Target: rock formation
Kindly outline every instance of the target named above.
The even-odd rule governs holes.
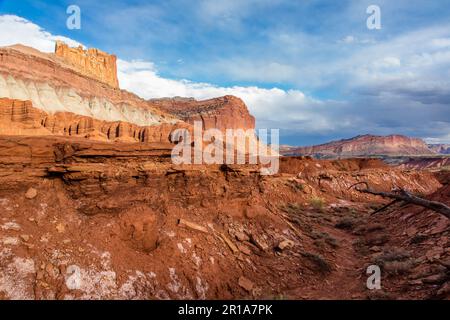
[[[169,99],[156,99],[151,101],[162,108],[162,110],[175,115],[184,121],[192,124],[196,121],[201,121],[204,129],[216,128],[225,132],[226,129],[255,129],[255,118],[249,112],[243,101],[239,98],[227,95],[223,97],[201,101],[190,99],[175,98]]]
[[[85,50],[80,46],[76,48],[72,48],[60,41],[56,41],[55,50],[55,55],[62,58],[67,62],[71,64],[82,73],[88,76],[96,79],[109,85],[114,88],[118,88],[119,86],[117,75],[116,57],[115,55],[111,55],[94,48],[90,48]]]
[[[127,122],[118,121],[112,122],[96,119],[91,117],[78,115],[70,112],[57,112],[53,114],[49,114],[33,107],[31,101],[24,101],[5,98],[0,98],[0,135],[23,135],[27,136],[40,135],[52,135],[69,136],[104,141],[141,142],[170,142],[170,135],[173,130],[183,128],[190,130],[190,126],[185,122],[167,123],[150,126],[140,126]]]
[[[284,148],[283,154],[288,155],[305,155],[325,158],[348,157],[358,157],[365,156],[386,155],[392,156],[399,155],[428,155],[436,153],[427,147],[425,142],[420,139],[407,137],[400,135],[381,136],[367,135],[362,135],[353,138],[336,141],[314,146],[304,147],[300,147]]]
[[[229,96],[201,101],[197,101],[193,99],[174,99],[152,100],[146,101],[131,93],[106,84],[102,81],[101,76],[96,76],[82,70],[76,64],[78,54],[84,57],[81,61],[89,61],[87,57],[94,56],[95,66],[99,62],[95,59],[110,61],[97,51],[92,50],[82,53],[81,49],[72,49],[60,43],[57,47],[57,54],[49,54],[40,52],[32,48],[19,45],[0,48],[0,97],[32,102],[33,107],[52,115],[58,112],[69,112],[74,114],[108,122],[125,122],[139,126],[151,126],[165,124],[171,125],[181,121],[191,123],[195,120],[203,121],[205,129],[216,127],[221,130],[228,128],[233,129],[254,129],[255,125],[254,117],[250,115],[244,103],[238,98]]]
[[[428,144],[428,146],[429,148],[437,153],[444,154],[450,154],[450,144]]]

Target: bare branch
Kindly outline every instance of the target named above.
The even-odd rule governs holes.
[[[386,198],[394,199],[398,201],[402,201],[413,204],[421,206],[439,213],[449,219],[450,219],[450,207],[445,204],[440,202],[427,200],[416,196],[402,189],[396,190],[393,192],[387,192],[375,191],[370,189],[367,182],[359,182],[349,187],[351,188],[363,183],[366,187],[366,189],[354,188],[358,191],[364,193],[380,196]]]

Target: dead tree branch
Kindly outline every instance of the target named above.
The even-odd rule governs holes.
[[[407,203],[414,204],[434,211],[444,216],[448,219],[450,219],[450,207],[440,202],[427,200],[416,196],[402,189],[395,190],[392,192],[387,192],[375,191],[370,189],[367,182],[358,182],[350,187],[349,189],[355,187],[360,184],[364,184],[366,187],[366,189],[354,188],[360,192],[370,194],[392,199],[399,201],[403,201]]]

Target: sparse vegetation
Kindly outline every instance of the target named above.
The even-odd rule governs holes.
[[[417,244],[421,243],[427,239],[429,237],[427,236],[422,234],[418,234],[414,236],[410,241],[411,244]]]
[[[332,271],[332,268],[330,264],[320,255],[307,252],[302,253],[302,255],[314,264],[322,274],[328,273]]]
[[[304,190],[304,185],[294,180],[290,180],[286,182],[286,185],[292,188],[294,192],[300,192]]]
[[[339,245],[338,240],[333,237],[327,233],[326,232],[322,232],[318,233],[317,232],[313,232],[311,235],[311,239],[312,237],[315,241],[314,242],[317,246],[322,247],[323,247],[323,244],[327,244],[333,248],[337,248]]]
[[[344,217],[340,219],[339,219],[335,225],[336,228],[340,229],[349,230],[353,230],[358,223],[359,221],[356,219],[352,217]]]
[[[297,214],[301,212],[302,212],[302,205],[298,203],[287,203],[281,207],[282,210],[289,214]]]
[[[391,275],[397,275],[409,273],[417,264],[417,263],[414,259],[410,259],[410,253],[402,249],[398,248],[392,248],[385,251],[376,259],[375,263],[381,267],[382,267],[385,272]]]
[[[324,207],[325,203],[323,199],[319,197],[314,197],[310,199],[310,204],[314,209],[322,211]]]

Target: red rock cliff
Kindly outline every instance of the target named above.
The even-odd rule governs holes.
[[[93,48],[85,50],[81,47],[73,48],[62,42],[56,40],[55,52],[56,56],[62,57],[67,63],[71,64],[82,73],[94,78],[111,86],[118,89],[119,85],[117,76],[116,55],[110,55],[97,49]]]

